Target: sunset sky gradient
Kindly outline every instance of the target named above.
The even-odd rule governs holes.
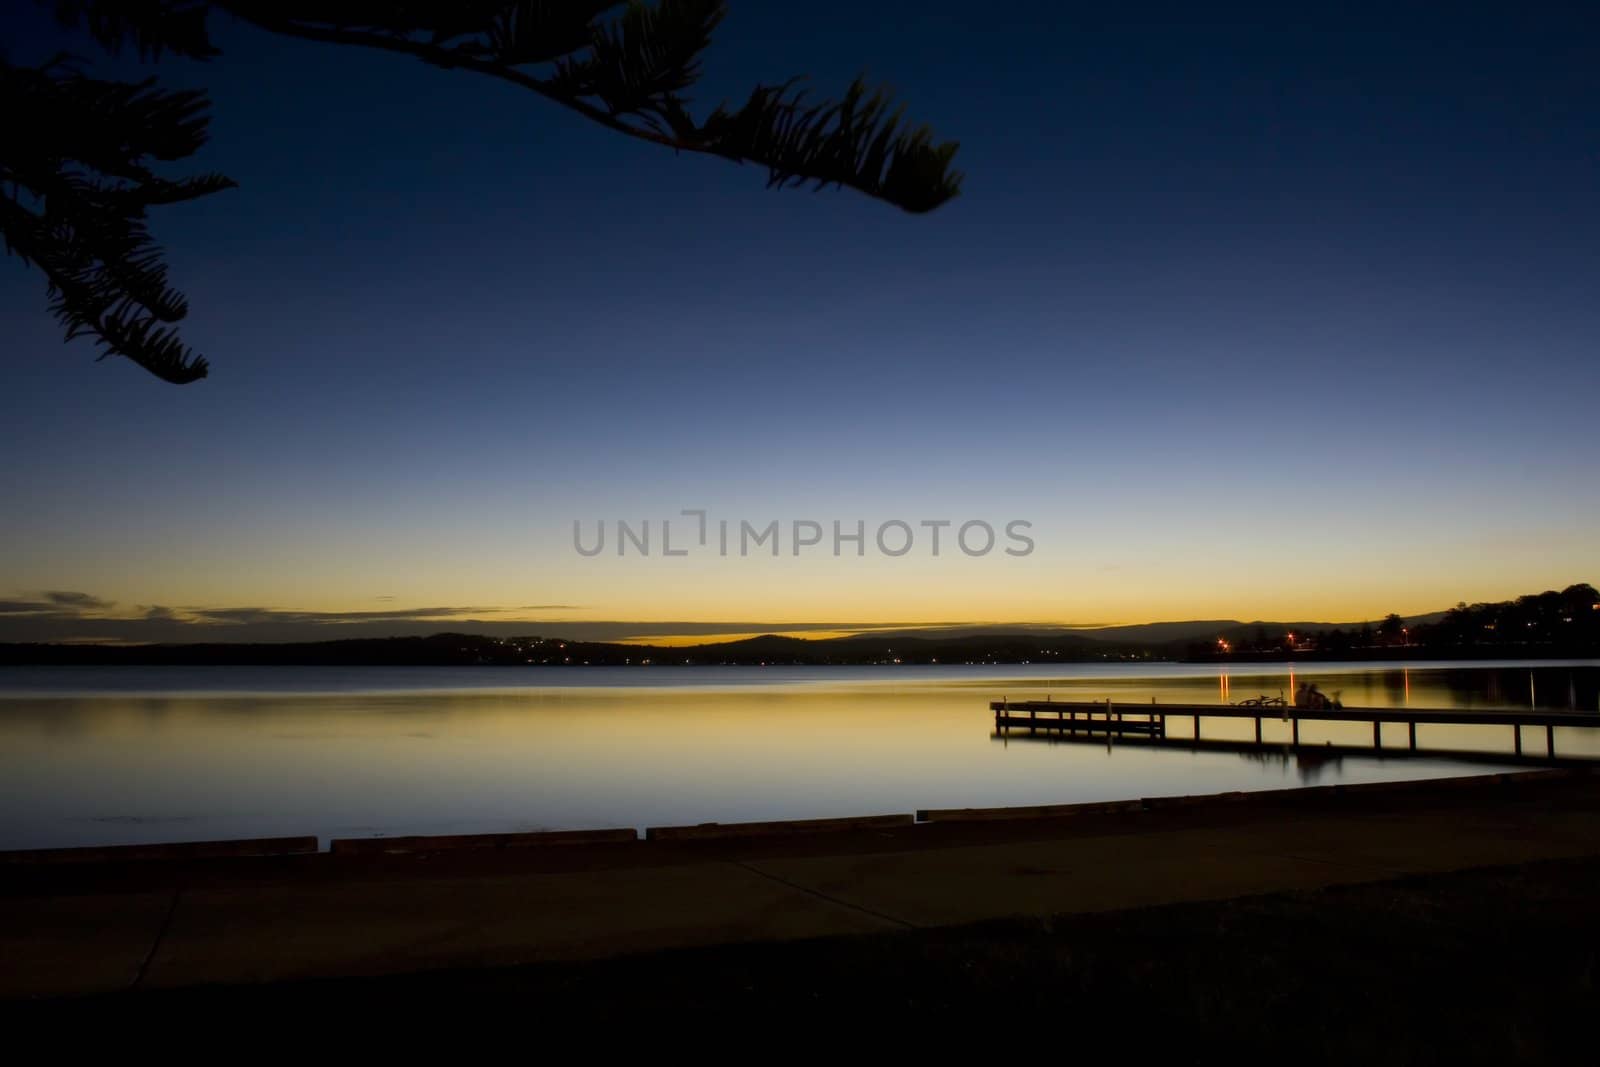
[[[213,90],[213,140],[198,165],[231,174],[239,189],[161,212],[154,223],[193,307],[185,337],[213,361],[212,378],[181,389],[59,337],[37,271],[1,266],[0,585],[0,636],[113,636],[143,617],[225,635],[264,619],[309,637],[346,618],[514,621],[546,634],[578,622],[717,623],[732,631],[880,623],[1114,623],[1184,618],[1357,620],[1511,596],[1596,578],[1600,277],[1600,30],[1583,5],[1519,5],[1497,13],[1387,4],[1322,15],[1275,5],[1139,5],[1084,14],[1062,4],[1012,5],[1002,19],[968,3],[822,4],[793,24],[772,4],[736,2],[709,57],[701,106],[799,71],[831,93],[861,69],[898,89],[913,116],[962,143],[963,196],[918,218],[852,193],[767,192],[761,172],[630,142],[511,87],[386,56],[282,40],[217,20],[220,60],[159,65],[162,79]],[[1038,548],[1029,556],[580,557],[571,523],[673,517],[686,507],[737,520],[1028,519]],[[7,12],[9,58],[40,61],[61,44],[42,10]]]

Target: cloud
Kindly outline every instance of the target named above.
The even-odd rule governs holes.
[[[282,642],[416,636],[457,629],[499,637],[546,636],[598,641],[703,635],[707,640],[732,634],[825,632],[832,633],[938,632],[959,627],[983,626],[975,623],[915,624],[863,624],[850,622],[734,621],[711,622],[543,619],[528,619],[528,613],[580,611],[580,604],[544,604],[513,607],[467,606],[383,607],[377,610],[339,611],[290,610],[260,606],[201,606],[135,605],[116,613],[113,603],[86,593],[51,591],[0,600],[0,642],[202,643],[207,642]]]
[[[109,609],[114,606],[114,602],[104,600],[86,593],[70,591],[46,591],[42,595],[53,604],[59,607],[85,611],[90,610],[101,611]]]
[[[432,632],[469,624],[476,628],[480,619],[503,619],[526,610],[481,606],[437,606],[341,612],[284,610],[260,606],[208,607],[136,605],[117,613],[114,602],[84,592],[56,590],[0,598],[0,641],[29,642],[65,642],[87,640],[166,642],[230,640],[287,641]],[[528,631],[530,623],[509,624],[520,632]]]
[[[81,615],[106,611],[114,606],[114,602],[104,600],[86,593],[73,591],[46,591],[35,594],[23,594],[17,598],[0,600],[0,615],[40,615],[76,617]]]
[[[22,599],[14,602],[27,610],[7,613],[0,601],[0,642],[78,643],[88,641],[115,643],[295,642],[414,636],[457,630],[499,637],[549,636],[577,640],[604,641],[669,636],[701,635],[710,640],[724,635],[775,632],[878,632],[889,626],[843,622],[738,621],[718,622],[528,619],[522,613],[539,610],[575,610],[571,604],[502,608],[471,606],[340,612],[283,610],[263,607],[171,607],[163,605],[139,605],[124,617],[51,610],[47,601]],[[922,629],[914,624],[895,624],[895,629]]]
[[[371,611],[328,612],[292,611],[259,607],[217,608],[184,608],[185,614],[195,621],[226,625],[253,625],[279,623],[314,625],[343,625],[362,622],[427,620],[444,621],[474,616],[502,614],[509,609],[477,606],[465,607],[433,607]]]

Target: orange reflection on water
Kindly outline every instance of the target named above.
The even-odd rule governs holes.
[[[1500,669],[1318,666],[1313,672],[1266,664],[1242,672],[1173,664],[995,669],[604,669],[584,670],[414,669],[401,673],[208,671],[194,677],[243,686],[307,679],[303,691],[249,691],[0,693],[0,849],[304,834],[328,837],[591,828],[899,813],[924,808],[1044,804],[1279,787],[1298,783],[1294,763],[1125,745],[1002,744],[994,739],[988,702],[1001,697],[1147,704],[1229,702],[1235,672],[1245,697],[1293,690],[1302,676],[1354,707],[1483,708],[1519,692],[1523,666]],[[1485,769],[1441,760],[1348,757],[1320,772],[1324,782],[1404,779]],[[1539,691],[1594,711],[1597,668],[1540,668]],[[1423,746],[1509,752],[1509,728],[1428,726]],[[1371,727],[1358,723],[1306,723],[1303,744],[1370,745]],[[1568,730],[1557,743],[1563,755],[1600,755],[1600,731]],[[1255,724],[1243,719],[1207,722],[1210,739],[1249,741]],[[1266,722],[1269,746],[1288,741],[1288,725],[1274,715]],[[97,687],[121,675],[108,671],[92,676]],[[316,690],[336,677],[347,691]]]

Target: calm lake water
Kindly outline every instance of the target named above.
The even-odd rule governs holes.
[[[1453,775],[1498,769],[1490,764],[1372,755],[1306,765],[1278,751],[1245,756],[994,738],[988,701],[1003,697],[1217,702],[1285,692],[1307,679],[1351,706],[1597,709],[1600,661],[1536,664],[1319,664],[1311,671],[1273,666],[1117,665],[812,668],[0,668],[0,849],[298,834],[330,837],[654,825],[910,812],[918,808],[1038,804]],[[1423,745],[1509,753],[1506,727],[1423,727]],[[1369,725],[1303,726],[1302,741],[1371,744]],[[1600,739],[1583,730],[1559,730],[1558,751],[1600,757]],[[1248,738],[1253,723],[1213,721],[1206,736]],[[1287,726],[1268,719],[1267,739],[1287,737]],[[1404,729],[1391,728],[1388,744],[1404,745]]]

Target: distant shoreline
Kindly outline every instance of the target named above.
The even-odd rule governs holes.
[[[1109,663],[1140,664],[1275,664],[1404,661],[1566,660],[1600,658],[1600,648],[1585,645],[1521,644],[1458,646],[1413,645],[1329,650],[1265,651],[1191,655],[1167,646],[1145,646],[1026,635],[952,639],[863,637],[819,641],[771,636],[724,643],[677,647],[566,641],[554,638],[506,639],[464,634],[441,634],[433,636],[290,643],[100,644],[0,643],[0,666],[191,666],[556,667],[606,666],[643,667],[769,666],[774,667],[946,666],[1038,666]]]

